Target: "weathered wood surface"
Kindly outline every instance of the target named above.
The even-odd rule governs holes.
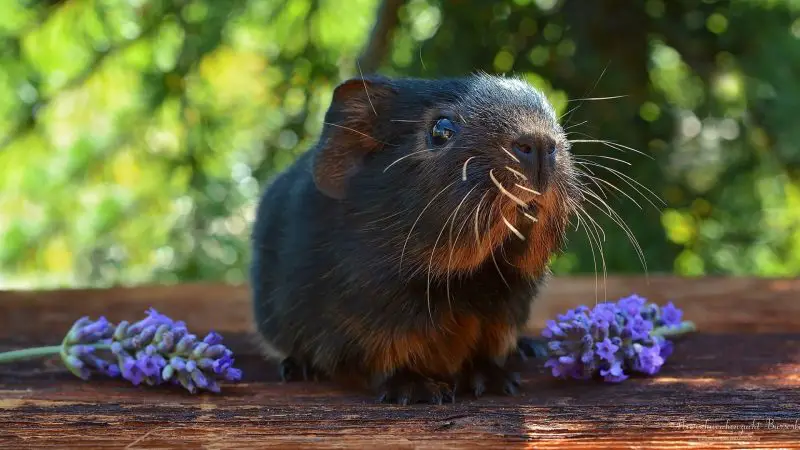
[[[246,376],[242,384],[224,386],[223,394],[191,396],[175,389],[136,388],[114,380],[77,381],[53,359],[0,366],[0,448],[230,448],[303,447],[410,448],[489,447],[678,448],[690,445],[705,448],[800,448],[800,280],[778,280],[651,277],[649,284],[642,278],[611,277],[607,282],[610,298],[637,292],[661,303],[672,299],[701,330],[677,343],[675,353],[657,377],[632,379],[618,385],[553,380],[535,362],[523,366],[524,394],[518,398],[484,397],[478,400],[462,396],[453,405],[404,407],[374,404],[369,392],[348,391],[328,383],[278,383],[276,368],[262,362],[251,344],[250,315],[246,288],[211,285],[41,292],[0,292],[0,351],[30,346],[57,344],[76,317],[106,315],[110,320],[137,319],[149,306],[186,321],[197,334],[214,328],[224,334]],[[531,329],[535,333],[545,319],[581,303],[592,304],[596,295],[594,277],[554,280],[537,306]]]

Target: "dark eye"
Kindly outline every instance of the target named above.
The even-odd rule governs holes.
[[[450,120],[446,118],[439,118],[431,130],[431,141],[433,145],[438,147],[443,145],[451,138],[455,135],[458,130],[457,126]]]

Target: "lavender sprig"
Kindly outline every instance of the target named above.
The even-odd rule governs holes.
[[[202,340],[189,332],[184,321],[175,321],[151,308],[144,319],[132,324],[124,320],[115,326],[102,316],[95,322],[84,316],[75,322],[59,346],[43,347],[0,353],[0,363],[33,357],[59,354],[68,370],[82,379],[87,379],[93,374],[100,374],[111,377],[121,377],[135,385],[146,384],[152,386],[168,383],[179,385],[193,393],[203,390],[220,392],[220,381],[236,382],[242,378],[241,370],[233,367],[234,360],[232,352],[222,344],[222,336],[212,331]]]
[[[557,316],[557,320],[549,320],[542,334],[547,340],[547,353],[549,358],[545,364],[556,378],[588,379],[600,376],[607,382],[622,382],[635,372],[652,375],[658,372],[673,350],[673,343],[665,338],[695,330],[691,321],[682,321],[682,311],[674,306],[671,302],[662,307],[649,302],[644,298],[635,294],[617,301],[597,304],[593,309],[581,306]]]

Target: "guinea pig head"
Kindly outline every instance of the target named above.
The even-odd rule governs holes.
[[[561,247],[569,219],[582,199],[568,141],[546,96],[523,80],[482,74],[458,79],[427,80],[374,77],[346,80],[335,89],[314,162],[314,181],[321,192],[332,199],[346,202],[365,224],[384,221],[379,230],[390,238],[373,239],[412,274],[424,271],[439,277],[474,271],[502,252],[503,260],[524,273],[538,275],[545,269],[552,253]]]

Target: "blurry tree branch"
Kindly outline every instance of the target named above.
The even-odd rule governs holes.
[[[369,73],[377,71],[381,64],[387,52],[392,35],[399,21],[398,13],[400,8],[405,2],[405,0],[383,0],[378,9],[376,20],[366,45],[362,53],[357,59],[360,70],[365,73]]]
[[[161,21],[157,21],[144,29],[140,35],[136,38],[125,41],[120,44],[105,51],[97,53],[93,61],[89,63],[83,71],[65,83],[59,90],[48,97],[41,100],[32,105],[28,110],[26,115],[16,124],[0,142],[0,152],[14,141],[33,129],[36,124],[36,117],[42,109],[47,107],[59,94],[76,88],[84,84],[103,64],[107,59],[122,52],[130,47],[141,39],[151,35],[159,30],[162,23]]]

